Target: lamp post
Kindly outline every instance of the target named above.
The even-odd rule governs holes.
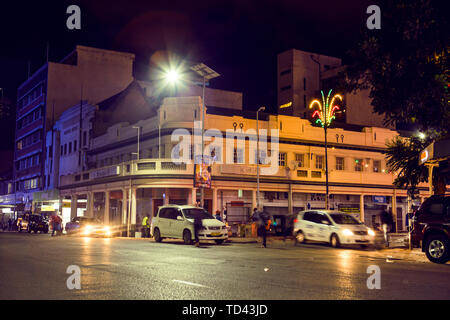
[[[327,146],[327,125],[328,127],[326,111],[325,113],[324,111],[324,124],[325,146],[325,165],[326,185],[326,190],[325,209],[328,210],[329,208],[329,204],[328,206],[329,200],[329,195],[328,174],[328,167]],[[311,60],[318,64],[319,70],[319,92],[321,89],[321,64],[319,60],[314,59],[313,55],[310,55]]]
[[[190,69],[199,75],[202,79],[202,125],[201,130],[202,134],[201,139],[201,163],[203,166],[204,160],[204,132],[205,110],[205,90],[206,82],[221,75],[215,71],[204,64],[202,62],[191,67]],[[179,73],[175,70],[169,70],[165,76],[167,80],[173,83],[179,81],[181,77]],[[205,189],[201,188],[201,206],[204,207],[204,190]],[[204,168],[201,166],[201,170]],[[189,81],[192,83],[194,81]]]
[[[205,89],[206,81],[220,76],[218,73],[202,63],[200,63],[195,65],[190,68],[192,70],[202,77],[203,82],[202,91],[202,113],[201,144],[201,170],[203,170],[204,156],[204,133],[205,111]],[[201,196],[200,203],[203,208],[204,206],[204,188],[201,188]]]
[[[263,106],[259,108],[256,113],[256,124],[257,144],[257,154],[256,158],[257,164],[257,210],[260,210],[260,193],[259,188],[260,184],[259,177],[260,176],[259,165],[260,156],[259,151],[259,126],[258,128],[259,115],[258,115],[260,111],[264,111],[265,109],[265,107]]]

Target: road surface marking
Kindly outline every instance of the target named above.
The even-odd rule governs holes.
[[[204,286],[204,285],[191,282],[179,280],[174,280],[172,281],[180,283],[194,286],[201,287],[209,288],[210,287]]]

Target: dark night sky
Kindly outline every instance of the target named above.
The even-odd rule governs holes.
[[[290,47],[345,58],[346,52],[356,42],[360,28],[364,26],[367,18],[366,8],[375,1],[355,0],[342,1],[326,0],[303,1],[299,0],[247,1],[243,0],[173,1],[96,0],[74,1],[2,1],[0,8],[1,49],[0,54],[0,87],[4,88],[7,95],[14,98],[17,86],[26,79],[28,58],[33,72],[45,62],[47,41],[50,47],[49,56],[51,61],[57,61],[73,50],[76,44],[80,44],[109,49],[136,53],[138,71],[143,72],[143,68],[149,57],[155,50],[172,50],[181,56],[205,63],[220,73],[221,77],[211,83],[213,87],[244,92],[244,108],[253,110],[264,104],[274,110],[276,99],[276,55]],[[67,30],[66,25],[66,9],[72,3],[81,7],[81,31]]]

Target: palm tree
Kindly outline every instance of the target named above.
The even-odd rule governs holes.
[[[421,151],[425,149],[429,144],[436,140],[432,135],[427,135],[427,139],[421,139],[415,136],[408,138],[397,137],[387,144],[387,149],[384,153],[387,160],[386,164],[390,171],[397,172],[398,175],[393,184],[398,188],[406,188],[408,191],[408,196],[414,199],[414,195],[417,191],[417,187],[419,183],[428,181],[428,170],[426,166],[419,164],[419,158]],[[438,166],[433,171],[433,186],[436,194],[444,194],[446,189],[446,185]]]

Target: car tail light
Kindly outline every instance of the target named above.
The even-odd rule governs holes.
[[[299,220],[298,219],[294,219],[294,223],[298,223]]]

